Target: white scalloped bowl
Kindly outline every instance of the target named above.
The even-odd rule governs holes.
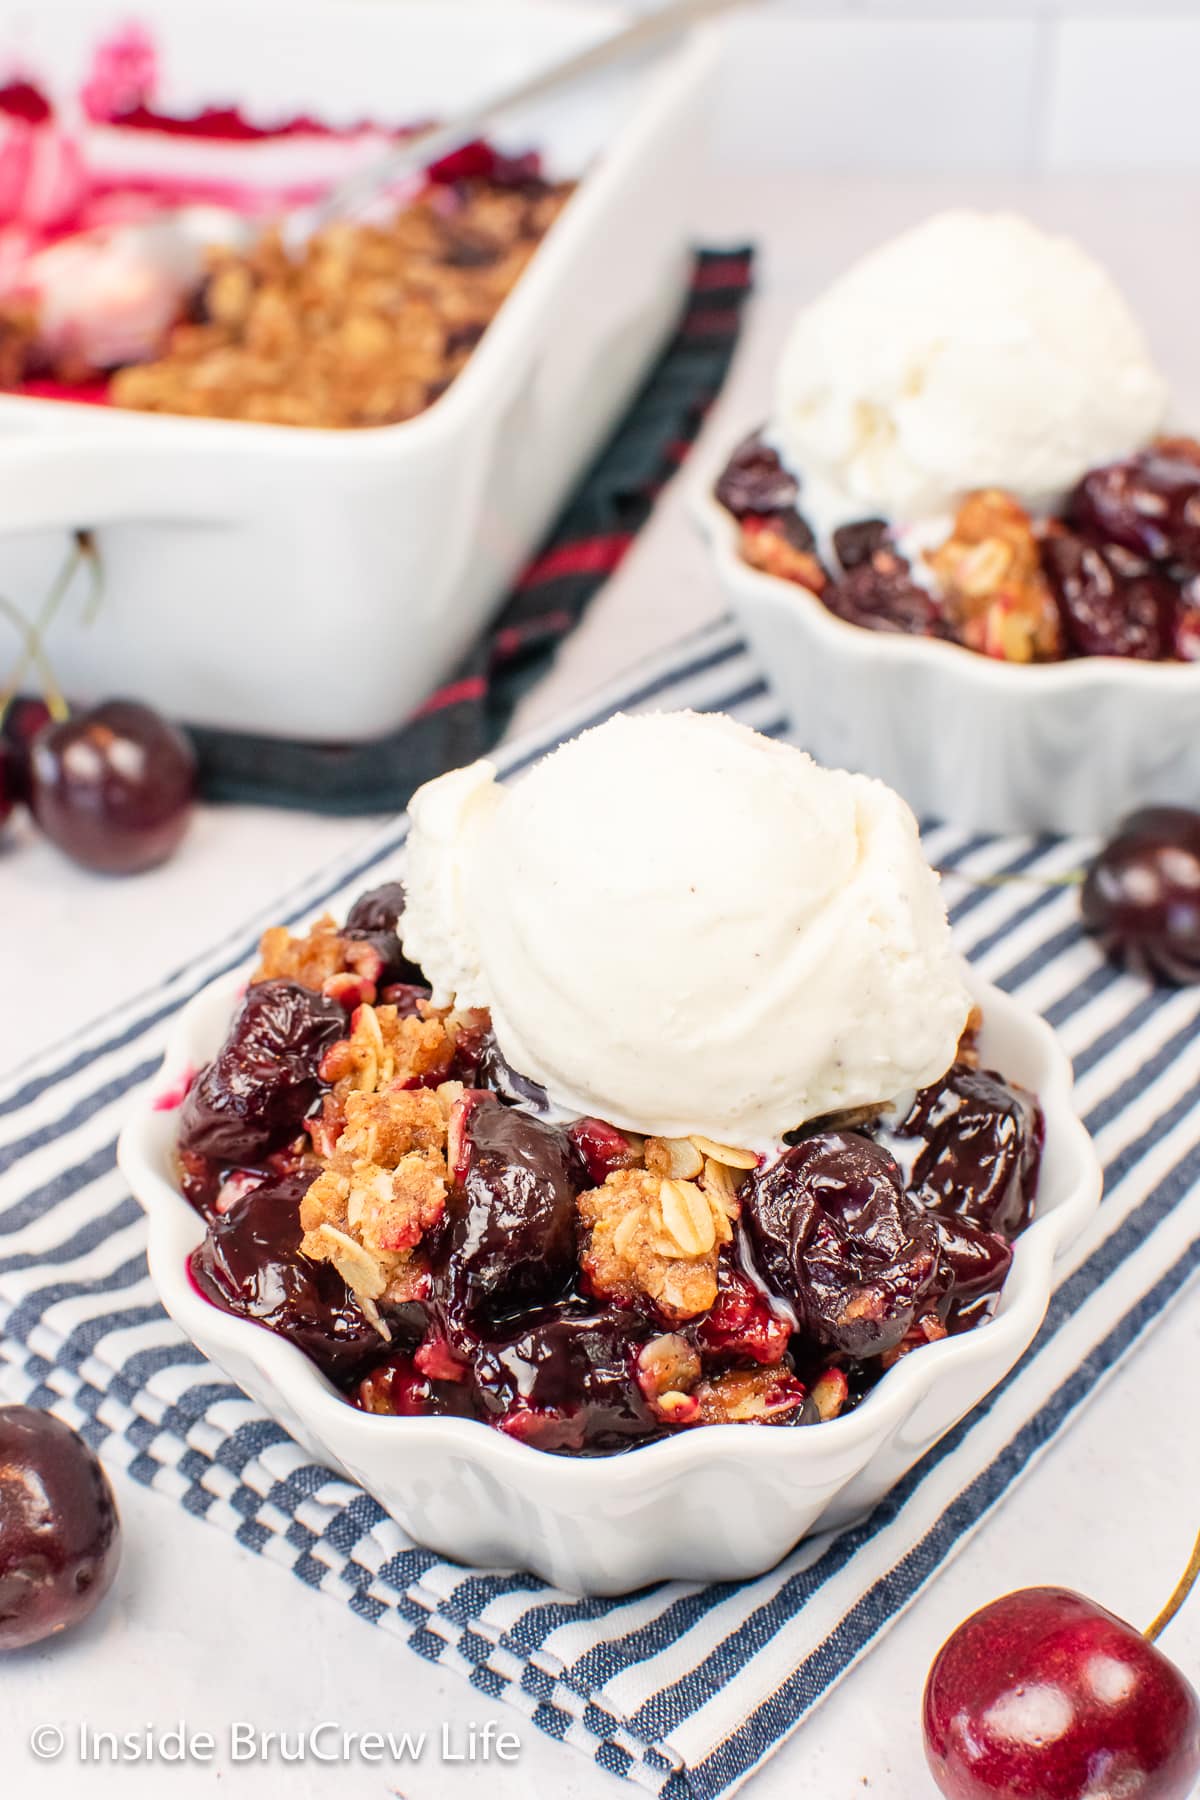
[[[348,1405],[303,1353],[280,1336],[207,1302],[190,1279],[187,1261],[203,1235],[203,1222],[179,1193],[173,1165],[177,1097],[189,1072],[210,1060],[223,1040],[243,982],[236,975],[209,986],[180,1012],[159,1075],[145,1090],[120,1137],[119,1164],[148,1217],[150,1270],[166,1309],[194,1343],[317,1457],[364,1487],[420,1543],[470,1566],[529,1569],[562,1589],[595,1594],[623,1593],[659,1579],[719,1580],[749,1578],[771,1566],[804,1535],[861,1517],[964,1415],[1012,1369],[1039,1330],[1051,1293],[1056,1259],[1077,1237],[1098,1205],[1102,1177],[1092,1142],[1073,1109],[1071,1065],[1049,1027],[1032,1012],[971,974],[971,990],[984,1011],[983,1059],[1039,1094],[1046,1116],[1046,1137],[1036,1216],[1021,1238],[995,1316],[978,1329],[911,1352],[889,1372],[856,1410],[838,1420],[799,1430],[730,1425],[701,1427],[615,1456],[584,1459],[547,1455],[472,1420],[368,1415]]]
[[[692,492],[692,509],[711,547],[722,589],[791,720],[796,740],[823,762],[879,777],[900,792],[921,819],[937,818],[972,831],[1106,834],[1136,806],[1152,803],[1194,805],[1200,790],[1200,664],[1148,663],[1097,657],[1034,665],[1012,665],[943,641],[868,630],[835,617],[809,589],[750,567],[739,554],[737,523],[713,497],[712,486],[727,458],[707,464]]]

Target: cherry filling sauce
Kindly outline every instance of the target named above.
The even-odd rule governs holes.
[[[738,523],[743,557],[754,566],[806,586],[835,616],[866,629],[946,639],[1004,660],[1057,660],[1086,656],[1188,661],[1200,660],[1200,440],[1162,439],[1128,459],[1088,471],[1066,499],[1059,518],[1034,522],[1008,495],[988,491],[973,497],[961,511],[948,550],[931,557],[937,591],[933,593],[894,544],[886,521],[864,518],[835,530],[827,566],[819,560],[803,510],[802,484],[786,470],[769,444],[756,433],[736,449],[714,487],[715,498]],[[788,553],[802,542],[810,553],[799,558]]]
[[[367,1293],[353,1263],[306,1254],[310,1188],[336,1168],[337,1129],[362,1125],[333,1079],[361,1030],[360,986],[337,973],[318,990],[279,976],[251,983],[218,1056],[196,1076],[179,1111],[178,1157],[183,1190],[207,1224],[190,1270],[209,1301],[291,1339],[353,1405],[379,1414],[465,1416],[552,1453],[612,1453],[698,1423],[729,1420],[804,1427],[854,1407],[901,1355],[987,1318],[1035,1201],[1043,1129],[1035,1099],[975,1064],[971,1043],[941,1081],[915,1097],[907,1111],[837,1129],[837,1120],[792,1134],[777,1158],[744,1173],[715,1262],[715,1296],[703,1311],[674,1317],[649,1295],[598,1282],[576,1204],[581,1194],[637,1177],[638,1147],[600,1119],[554,1122],[543,1091],[505,1063],[482,1015],[464,1017],[446,1089],[446,1067],[392,1084],[410,1094],[436,1091],[448,1106],[439,1200],[404,1243],[404,1282]],[[381,988],[414,1031],[429,1013],[421,972],[405,961],[396,932],[404,894],[395,884],[361,898],[340,933],[352,961],[364,939],[378,955]]]

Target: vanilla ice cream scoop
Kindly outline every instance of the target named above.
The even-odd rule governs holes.
[[[1050,505],[1089,468],[1135,451],[1162,425],[1168,394],[1131,310],[1103,268],[1070,239],[1047,234],[1016,215],[953,211],[938,215],[866,255],[798,316],[778,374],[770,436],[780,454],[804,485],[800,505],[820,533],[852,518],[882,517],[902,525],[951,510],[966,491],[1002,487],[1033,508]]]
[[[512,1067],[543,1085],[557,1106],[641,1132],[672,1136],[702,1134],[739,1147],[772,1148],[786,1131],[827,1112],[888,1101],[936,1079],[950,1065],[970,1007],[934,874],[923,858],[914,819],[900,798],[877,780],[819,768],[808,756],[718,715],[678,713],[617,717],[563,746],[510,786],[497,786],[492,764],[480,762],[425,785],[413,798],[403,947],[431,979],[438,1002],[490,1007],[499,1047]]]

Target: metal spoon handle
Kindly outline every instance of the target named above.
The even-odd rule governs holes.
[[[297,242],[333,219],[352,213],[363,203],[405,175],[416,173],[475,138],[498,117],[665,41],[706,18],[749,4],[753,0],[675,0],[598,42],[463,110],[451,121],[437,125],[406,140],[369,165],[345,178],[320,200],[293,213],[286,222],[285,235],[289,242]]]

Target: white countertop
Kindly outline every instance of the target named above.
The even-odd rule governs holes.
[[[42,1796],[179,1795],[236,1789],[264,1800],[403,1795],[410,1799],[615,1796],[614,1780],[469,1687],[156,1495],[120,1478],[126,1551],[115,1594],[87,1628],[60,1644],[5,1659],[0,1749],[21,1790]],[[1013,1586],[1044,1582],[1078,1588],[1140,1623],[1155,1613],[1184,1562],[1199,1522],[1200,1446],[1178,1372],[1197,1366],[1200,1317],[1185,1299],[923,1597],[747,1789],[754,1799],[915,1800],[933,1790],[920,1758],[919,1695],[929,1661],[946,1634],[975,1607]],[[762,291],[731,383],[708,428],[721,439],[762,416],[773,357],[793,306],[878,237],[946,203],[1010,204],[1077,233],[1108,262],[1138,308],[1177,393],[1179,417],[1200,419],[1200,354],[1193,329],[1200,261],[1182,226],[1200,200],[1195,179],[1102,177],[1027,182],[790,177],[716,184],[704,203],[703,235],[759,241]],[[202,810],[183,849],[167,867],[131,882],[106,882],[73,869],[23,827],[5,834],[0,851],[0,906],[5,942],[0,1068],[9,1067],[160,976],[322,862],[365,836],[373,823],[233,808]],[[523,705],[517,727],[541,722],[652,648],[716,615],[720,603],[677,484],[548,677]],[[295,1734],[328,1719],[351,1731],[428,1730],[433,1741],[424,1757],[399,1775],[386,1765],[249,1762],[235,1765],[80,1766],[74,1736],[81,1721],[96,1730],[168,1729],[181,1720],[226,1742],[233,1721]],[[437,1741],[445,1724],[457,1749],[467,1724],[492,1718],[522,1739],[514,1764],[442,1762]],[[1164,1647],[1200,1675],[1200,1601],[1173,1625]],[[42,1721],[66,1727],[71,1742],[57,1761],[34,1762],[28,1733]]]

